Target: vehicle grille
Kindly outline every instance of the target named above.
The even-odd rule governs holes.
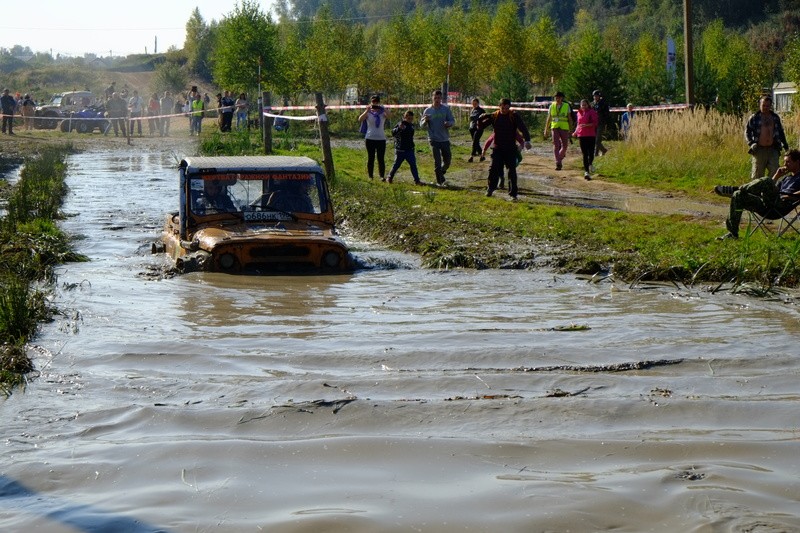
[[[279,246],[269,246],[255,247],[250,250],[250,256],[253,258],[266,258],[297,257],[308,257],[311,253],[309,248],[305,246],[289,245],[281,245]]]

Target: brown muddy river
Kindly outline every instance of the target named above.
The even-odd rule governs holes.
[[[420,269],[415,259],[350,240],[356,254],[367,267],[351,275],[330,277],[239,277],[199,273],[159,280],[149,275],[162,269],[163,259],[148,254],[166,212],[177,209],[177,154],[132,148],[72,156],[64,229],[81,237],[76,246],[92,260],[60,269],[56,303],[64,314],[43,328],[33,351],[41,376],[0,403],[3,449],[0,458],[0,532],[596,532],[800,532],[800,315],[792,297],[763,300],[698,288],[646,287],[588,280],[544,271],[439,271]]]

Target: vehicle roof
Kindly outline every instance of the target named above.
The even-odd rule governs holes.
[[[317,162],[308,157],[290,156],[199,156],[197,157],[187,157],[181,161],[180,168],[184,168],[190,173],[215,171],[232,172],[264,171],[313,172],[325,174]]]

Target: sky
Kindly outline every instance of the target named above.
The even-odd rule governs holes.
[[[233,11],[237,0],[103,0],[36,0],[26,10],[17,8],[4,10],[9,16],[0,16],[0,48],[10,49],[15,45],[28,46],[34,52],[52,52],[53,56],[59,54],[81,57],[88,52],[104,57],[167,51],[170,47],[183,48],[185,37],[185,26],[196,6],[205,21],[220,20]],[[272,5],[272,0],[256,0],[264,13],[269,13]]]

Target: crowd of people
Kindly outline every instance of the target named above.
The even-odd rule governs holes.
[[[511,100],[501,99],[498,112],[488,113],[481,107],[479,98],[474,98],[469,116],[469,130],[471,141],[470,164],[477,157],[484,162],[488,149],[492,160],[487,177],[487,196],[491,196],[497,188],[504,189],[507,174],[509,196],[515,200],[518,195],[516,168],[522,160],[522,149],[530,149],[530,134],[524,121],[516,111],[511,110]],[[594,170],[593,162],[596,154],[604,155],[608,149],[602,144],[601,135],[610,125],[610,108],[598,89],[593,94],[593,104],[584,99],[576,113],[565,100],[564,92],[556,92],[545,122],[544,138],[552,136],[556,169],[561,171],[572,136],[578,137],[583,157],[584,177],[589,181]],[[446,181],[446,173],[452,161],[449,131],[455,124],[455,119],[449,106],[443,102],[442,90],[432,92],[432,102],[422,113],[418,126],[425,129],[433,158],[436,183],[442,186]],[[380,96],[374,95],[365,111],[358,116],[367,152],[367,172],[370,179],[374,179],[375,165],[382,181],[387,181],[385,174],[386,124],[391,118],[389,110],[380,104]],[[407,111],[391,130],[395,146],[395,160],[388,177],[389,183],[393,182],[396,172],[405,160],[409,163],[415,184],[420,183],[413,147],[414,124],[412,111]],[[625,137],[629,136],[633,119],[633,106],[629,105],[621,120],[620,130]],[[491,126],[493,131],[482,149],[481,140],[484,131]]]
[[[731,198],[729,214],[726,223],[728,233],[720,238],[737,238],[742,214],[745,209],[765,218],[781,218],[800,208],[800,150],[790,150],[780,118],[772,109],[772,97],[762,96],[759,110],[749,118],[744,133],[752,160],[751,181],[741,186],[716,186],[715,193]],[[482,162],[491,147],[491,163],[488,170],[486,195],[491,197],[498,188],[504,188],[504,173],[508,178],[508,195],[515,201],[518,195],[516,168],[522,160],[522,149],[530,149],[530,134],[524,121],[511,107],[511,100],[502,98],[497,112],[487,114],[475,97],[469,116],[469,130],[472,142],[468,162],[473,162],[476,156]],[[563,92],[556,92],[548,109],[543,136],[552,138],[555,169],[560,172],[572,138],[578,138],[585,180],[592,180],[595,157],[605,155],[609,149],[603,144],[603,135],[612,124],[610,109],[600,90],[593,90],[592,101],[582,99],[576,111],[567,103]],[[433,158],[436,183],[443,186],[452,158],[449,129],[456,123],[451,110],[443,101],[442,92],[437,90],[432,93],[432,103],[423,112],[418,126],[425,129]],[[391,118],[388,109],[381,105],[379,96],[375,95],[366,109],[358,118],[365,138],[368,177],[373,180],[376,161],[379,177],[385,182],[386,123]],[[416,162],[414,138],[415,130],[414,113],[409,109],[391,130],[395,148],[395,159],[387,178],[391,184],[403,162],[408,162],[415,185],[421,183]],[[635,116],[634,105],[628,104],[620,117],[619,134],[622,140],[630,140]],[[491,126],[493,131],[481,150],[480,142],[484,131]],[[786,151],[782,166],[778,166],[781,150]]]
[[[236,129],[248,128],[249,103],[245,93],[240,93],[237,99],[233,98],[230,91],[217,94],[217,108],[210,107],[211,100],[208,93],[201,95],[197,87],[193,86],[184,96],[175,95],[168,90],[161,93],[153,92],[146,98],[140,95],[138,90],[129,91],[127,86],[117,91],[116,82],[111,82],[97,102],[83,102],[84,107],[96,110],[100,113],[101,117],[91,117],[98,119],[104,118],[108,119],[104,134],[114,132],[115,136],[143,135],[145,122],[147,126],[147,133],[151,136],[169,136],[172,119],[178,116],[188,117],[190,135],[199,135],[202,125],[202,118],[215,113],[219,121],[220,131],[231,132],[234,113],[236,117]],[[0,98],[0,111],[2,111],[2,133],[12,135],[16,118],[21,117],[24,130],[34,130],[35,111],[37,104],[30,94],[11,94],[10,89],[4,89]]]

